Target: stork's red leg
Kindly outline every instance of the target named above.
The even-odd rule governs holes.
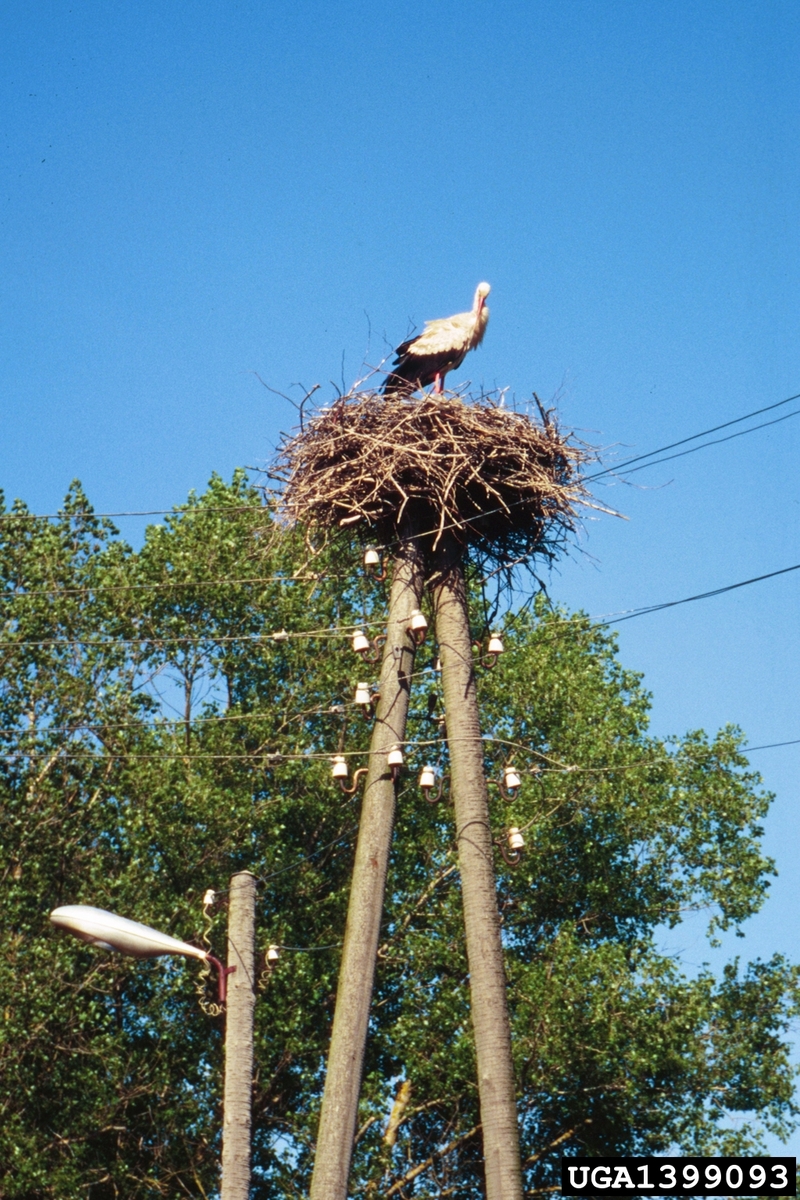
[[[441,373],[436,373],[434,383],[434,394],[442,394],[443,389],[442,386],[442,377]]]

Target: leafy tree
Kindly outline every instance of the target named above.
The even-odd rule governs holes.
[[[330,788],[328,762],[292,756],[337,744],[343,722],[341,658],[317,655],[313,639],[273,640],[272,632],[337,624],[342,602],[329,582],[322,591],[301,541],[275,533],[258,497],[239,474],[229,487],[214,479],[207,493],[150,531],[137,555],[91,514],[79,488],[73,488],[58,523],[34,520],[19,504],[2,520],[3,665],[0,704],[2,831],[4,885],[2,1070],[4,1075],[0,1195],[12,1197],[212,1194],[217,1179],[221,1023],[198,1008],[196,970],[176,959],[141,964],[99,954],[49,928],[48,911],[62,902],[94,903],[195,941],[203,932],[201,897],[208,886],[223,894],[230,874],[244,865],[265,876],[261,939],[305,947],[339,942],[355,819],[352,802]],[[266,997],[259,1014],[263,1048],[256,1085],[256,1111],[264,1157],[313,1103],[336,978],[335,951],[296,955]],[[217,913],[212,936],[219,951],[224,944],[224,912]]]
[[[710,741],[701,731],[664,743],[647,735],[648,698],[639,676],[618,666],[614,638],[582,616],[549,610],[541,599],[532,610],[508,619],[503,664],[481,678],[488,771],[496,780],[508,760],[520,768],[523,784],[514,800],[495,792],[493,819],[498,836],[512,824],[523,828],[528,844],[520,866],[502,868],[498,897],[503,919],[529,1189],[553,1189],[561,1154],[647,1154],[679,1146],[688,1153],[745,1153],[757,1147],[761,1128],[785,1137],[794,1122],[793,1071],[783,1039],[798,1008],[798,969],[777,956],[767,963],[730,964],[719,981],[706,969],[692,980],[657,949],[659,927],[676,924],[693,907],[709,910],[709,932],[738,926],[762,904],[772,867],[758,847],[769,800],[740,750],[741,733],[728,727]],[[478,1120],[458,891],[448,810],[420,804],[411,785],[396,838],[393,898],[379,984],[383,1013],[373,1043],[363,1125],[387,1103],[387,1080],[402,1078],[414,1089],[390,1159],[378,1121],[364,1131],[358,1163],[365,1188],[385,1170],[378,1194],[467,1196],[480,1190]]]
[[[383,586],[362,576],[354,544],[309,548],[299,532],[282,529],[240,472],[229,485],[219,479],[155,527],[135,553],[73,486],[58,522],[35,519],[18,503],[0,518],[0,871],[3,877],[0,1051],[0,1198],[213,1196],[218,1177],[222,1021],[200,1008],[198,965],[176,960],[136,963],[86,948],[49,927],[47,912],[61,902],[97,903],[193,941],[203,936],[202,894],[211,886],[222,895],[209,934],[219,953],[224,943],[224,889],[232,872],[247,867],[262,878],[258,940],[308,949],[284,952],[258,1003],[253,1195],[265,1200],[306,1194],[336,981],[358,803],[332,787],[328,754],[366,749],[369,725],[350,703],[354,681],[365,674],[340,628],[382,617]],[[689,978],[658,950],[658,931],[695,907],[709,910],[709,932],[741,925],[765,898],[771,866],[758,847],[769,799],[746,761],[736,729],[660,741],[647,732],[648,699],[640,677],[620,667],[613,638],[580,615],[551,610],[541,600],[505,623],[506,655],[480,682],[488,770],[494,779],[511,758],[524,779],[515,799],[493,791],[493,832],[521,826],[528,844],[520,866],[498,865],[529,1189],[553,1189],[560,1153],[745,1152],[758,1144],[760,1128],[787,1134],[796,1114],[786,1035],[800,996],[797,968],[779,958]],[[418,657],[408,768],[402,783],[353,1180],[353,1195],[464,1198],[481,1192],[477,1104],[452,820],[447,801],[429,806],[416,788],[416,769],[431,757],[447,768],[433,647]]]

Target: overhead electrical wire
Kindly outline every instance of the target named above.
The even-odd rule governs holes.
[[[747,429],[739,431],[685,450],[646,462],[632,468],[620,468],[626,476],[658,464],[692,454],[707,447],[720,444],[784,421],[793,417],[800,415],[800,409]],[[596,476],[584,477],[584,481],[599,478],[600,474]],[[613,473],[608,471],[603,474]]]
[[[106,750],[103,757],[127,758],[132,757],[153,760],[172,760],[189,758],[210,759],[214,761],[243,761],[268,758],[276,763],[282,760],[304,761],[330,758],[330,752],[303,752],[295,755],[260,750],[236,754],[217,754],[182,750],[173,754],[129,752],[116,753]],[[800,569],[800,563],[792,566],[683,598],[624,612],[616,616],[612,614],[602,620],[589,618],[592,622],[590,632],[601,626],[606,626],[698,600],[709,598]],[[314,715],[338,715],[342,712],[356,707],[351,701],[293,715],[292,720]],[[314,632],[335,636],[342,630],[352,631],[354,625],[319,631],[305,631],[290,636],[285,630],[261,640],[284,640],[291,636],[303,637],[312,636]],[[53,751],[43,752],[20,750],[0,757],[9,762],[23,757],[31,760],[51,757]],[[192,724],[230,720],[259,720],[259,713],[196,719]],[[58,757],[73,760],[85,759],[87,754],[91,752],[89,747],[80,752],[57,751]],[[437,738],[405,744],[410,748],[446,744],[447,738]],[[552,769],[562,772],[574,770],[597,771],[603,768],[577,766],[568,764],[560,764]],[[47,642],[38,643],[10,642],[12,646],[64,644],[62,640],[52,639]],[[753,751],[795,744],[794,741],[767,744],[751,748]],[[363,756],[363,751],[339,751],[346,757]],[[430,673],[434,668],[427,667],[413,673],[418,674]],[[78,726],[86,732],[95,732],[90,725]],[[119,643],[111,642],[87,643],[93,645],[114,645]],[[182,641],[201,641],[218,639],[172,639]],[[604,768],[608,770],[631,769],[627,766]],[[176,717],[171,723],[178,725],[186,725]],[[543,757],[540,752],[529,747],[527,751]],[[44,732],[53,733],[56,729],[45,727]],[[566,636],[573,631],[565,629],[562,634]],[[137,726],[144,729],[153,729],[153,726]],[[101,725],[96,728],[110,728],[114,726]],[[66,644],[75,644],[74,640],[66,640]],[[248,640],[255,640],[252,635],[247,635]],[[67,732],[78,732],[74,727]],[[134,642],[125,644],[139,644],[139,640]],[[362,626],[371,623],[362,621]],[[165,639],[154,639],[157,643]],[[238,637],[229,640],[243,640]]]
[[[103,747],[102,760],[140,759],[150,761],[202,760],[221,761],[252,761],[269,760],[276,765],[281,761],[301,761],[330,760],[333,752],[316,752],[293,754],[286,754],[265,750],[236,753],[220,753],[179,750],[172,752],[141,752],[125,750],[116,751]],[[86,747],[81,751],[70,750],[28,751],[23,750],[0,754],[0,760],[11,761],[23,758],[39,761],[52,758],[70,761],[81,761],[98,756],[91,747]],[[368,751],[337,751],[338,754],[350,756],[369,754]]]
[[[791,739],[791,740],[753,746],[742,748],[742,752],[748,754],[758,751],[800,744],[800,739]]]
[[[764,423],[721,439],[716,440],[666,458],[657,457],[666,451],[699,439],[800,399],[799,393],[772,404],[759,408],[741,416],[624,461],[613,468],[608,468],[589,476],[584,476],[584,481],[588,482],[612,474],[616,474],[633,464],[643,464],[633,468],[637,471],[695,451],[760,429],[798,414],[800,409],[774,421]],[[263,641],[263,635],[227,635],[214,638],[153,638],[123,639],[113,642],[94,642],[78,639],[45,639],[22,643],[16,640],[0,641],[0,646],[13,646],[82,645],[128,644],[133,645],[153,644],[162,645],[177,644],[182,645],[195,644],[211,640],[216,642]],[[12,513],[0,514],[0,521],[21,516],[32,519],[54,519],[66,516],[84,515],[93,517],[163,515],[169,513],[182,517],[188,514],[214,515],[224,511],[246,511],[261,512],[259,507],[252,505],[222,507],[206,509],[200,507],[181,510],[144,510],[137,512],[96,514],[16,514]],[[732,585],[679,600],[646,607],[604,620],[603,624],[615,624],[642,615],[709,597],[797,569],[793,566]],[[185,581],[175,584],[168,583],[149,585],[105,585],[110,588],[115,586],[134,588],[139,587],[210,586],[228,586],[230,581],[219,580],[215,581],[205,581],[201,584]],[[274,640],[292,637],[301,638],[327,635],[322,631],[305,631],[290,634],[282,630],[279,634],[268,635]],[[267,577],[264,581],[285,583],[290,581],[285,576]],[[454,522],[445,528],[461,527],[469,522]],[[307,577],[303,582],[319,582],[319,577],[312,576],[310,581]],[[351,632],[357,629],[358,625],[345,627]],[[387,550],[396,543],[392,542],[381,548]],[[86,591],[99,590],[99,586],[93,589],[89,584]],[[380,622],[365,622],[361,625],[374,625]],[[330,631],[327,636],[337,636],[336,632]],[[430,534],[443,531],[431,529]],[[1,596],[1,600],[7,600],[8,596]],[[501,507],[494,512],[503,512]],[[52,594],[48,588],[46,594]]]
[[[266,584],[320,583],[326,580],[346,577],[327,572],[298,576],[278,575],[257,577],[170,581],[136,584],[113,584],[91,583],[76,587],[69,586],[65,587],[55,584],[47,587],[35,588],[14,592],[0,592],[0,602],[22,601],[35,596],[55,596],[90,595],[96,593],[170,590],[186,588],[196,588]]]
[[[21,736],[28,737],[35,733],[51,735],[56,734],[74,735],[81,732],[95,735],[99,733],[114,730],[134,729],[143,732],[170,732],[169,726],[179,726],[178,733],[187,725],[186,717],[176,716],[171,718],[159,713],[156,722],[148,724],[143,720],[113,721],[76,721],[69,725],[54,726],[48,725],[32,726],[18,731]],[[210,717],[190,718],[188,723],[193,728],[197,726],[218,725],[223,723],[249,721],[256,722],[274,718],[267,712],[248,712],[233,714],[220,714]],[[283,724],[319,715],[343,715],[347,711],[355,711],[357,707],[354,701],[341,701],[328,706],[320,706],[299,712],[286,719]]]
[[[310,953],[317,951],[328,951],[342,948],[344,943],[340,942],[319,946],[314,946],[306,947],[286,945],[279,943],[274,944],[276,949],[280,951]]]
[[[715,753],[714,745],[708,745],[702,755],[693,755],[681,747],[676,754],[644,758],[625,763],[598,765],[566,763],[529,744],[491,734],[482,734],[479,741],[509,747],[515,759],[519,754],[526,754],[546,764],[536,766],[536,775],[599,774],[622,772],[657,766],[679,764],[683,757],[696,762],[706,760]],[[355,758],[386,757],[386,751],[354,750],[287,752],[269,751],[264,749],[248,752],[222,754],[192,751],[159,752],[113,751],[103,748],[102,760],[139,759],[161,761],[192,760],[233,761],[268,761],[270,766],[278,766],[285,762],[330,762],[334,757]],[[14,751],[0,755],[0,761],[14,761],[21,758],[37,761],[42,759],[78,761],[95,756],[89,746],[80,753],[59,748],[43,751]],[[459,739],[439,737],[435,738],[408,740],[398,743],[406,752],[446,746],[456,740],[474,741],[472,738]],[[752,752],[800,744],[800,738],[753,746],[737,746],[735,752],[744,756]]]
[[[102,756],[106,759],[122,759],[126,758],[169,761],[187,759],[197,759],[227,761],[268,760],[270,764],[277,766],[284,762],[301,762],[330,761],[334,756],[352,758],[385,757],[385,751],[360,750],[313,750],[294,752],[275,751],[264,748],[236,753],[222,753],[185,750],[177,750],[173,752],[145,752],[122,750],[118,751],[103,747]],[[82,759],[97,754],[91,746],[83,746],[78,750],[56,748],[45,751],[31,750],[18,750],[0,754],[0,760],[49,758]],[[401,742],[406,749],[424,748],[445,743],[447,739],[433,738]]]
[[[590,618],[594,625],[606,625],[617,624],[634,618],[696,601],[714,597],[735,590],[769,579],[799,570],[800,564],[794,565],[754,577],[735,583],[679,599],[625,611],[619,615],[610,614],[604,618]]]
[[[287,631],[283,629],[265,634],[218,635],[214,634],[141,637],[109,639],[54,638],[48,639],[0,639],[0,647],[82,646],[87,647],[155,645],[218,643],[240,643],[265,644],[271,642],[279,643],[296,639],[351,637],[355,631],[363,628],[385,625],[385,620],[372,619],[353,624],[300,631]]]
[[[640,455],[632,457],[613,467],[606,468],[602,472],[583,478],[587,481],[596,479],[607,474],[617,472],[630,465],[655,456],[724,429],[792,402],[800,399],[800,392],[773,404],[763,407],[690,436],[681,439]],[[741,432],[746,433],[753,432],[772,423],[768,422]],[[713,442],[708,445],[720,444]],[[790,416],[798,415],[793,412]]]
[[[251,505],[188,506],[184,509],[152,510],[139,510],[108,512],[99,513],[92,510],[80,510],[72,513],[65,510],[60,512],[41,514],[11,511],[0,513],[0,521],[21,520],[48,520],[109,519],[113,518],[155,516],[163,515],[181,517],[192,514],[215,515],[226,512],[270,512],[269,507],[265,505],[249,504]]]
[[[310,861],[332,847],[346,840],[350,840],[358,828],[357,822],[334,839],[290,864],[263,875],[256,875],[257,883],[264,884],[281,875],[296,868],[306,862]]]
[[[316,637],[347,638],[359,629],[384,625],[384,620],[373,619],[345,625],[300,631],[281,630],[263,634],[219,635],[214,634],[113,639],[54,638],[33,640],[19,639],[0,639],[0,647],[39,647],[69,645],[94,647],[132,645],[183,645],[209,643],[234,643],[241,642],[257,644],[278,643],[293,639],[308,639]],[[587,618],[594,628],[615,624],[649,614],[696,601],[710,598],[760,582],[799,570],[800,564],[794,565],[686,597],[629,610]]]

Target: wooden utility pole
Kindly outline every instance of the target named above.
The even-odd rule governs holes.
[[[460,548],[452,536],[443,543],[437,555],[434,595],[437,639],[442,668],[442,679],[465,928],[483,1140],[487,1200],[522,1200],[520,1151],[509,1020],[494,867],[494,848],[492,840],[466,591]]]
[[[428,548],[425,567],[437,571],[428,580],[435,597],[452,774],[477,1059],[488,1200],[521,1200],[520,1156],[505,979],[494,873],[493,851],[462,563],[470,554],[502,570],[511,562],[524,562],[537,551],[551,555],[574,523],[577,505],[587,496],[578,470],[588,454],[561,435],[553,416],[541,408],[542,426],[484,396],[473,398],[446,392],[411,396],[419,380],[409,378],[409,387],[355,390],[319,412],[281,445],[278,473],[287,481],[283,499],[286,515],[325,532],[360,525],[397,539],[411,553],[415,535]],[[311,1195],[312,1200],[346,1200],[394,807],[394,791],[385,760],[391,744],[404,741],[409,688],[397,678],[402,663],[413,664],[413,650],[403,628],[411,607],[419,604],[423,584],[420,561],[401,554],[395,570],[388,641],[382,667],[381,698],[363,807]],[[399,528],[405,516],[413,510],[416,530]],[[459,529],[461,542],[442,533]]]
[[[408,631],[412,611],[419,607],[424,580],[422,555],[412,537],[405,539],[394,561],[387,630],[380,677],[380,694],[372,737],[350,895],[330,1049],[310,1194],[312,1200],[346,1200],[352,1155],[388,863],[395,812],[395,785],[386,759],[390,749],[404,740],[416,646]]]
[[[226,1017],[221,1200],[249,1200],[251,1172],[251,1133],[254,1011],[256,995],[255,982],[255,922],[256,878],[245,870],[233,876],[230,883],[228,915],[228,969],[235,968],[228,976]]]

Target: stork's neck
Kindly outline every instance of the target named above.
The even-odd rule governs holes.
[[[489,309],[485,303],[485,298],[481,298],[480,304],[474,311],[473,331],[470,341],[470,348],[474,348],[479,345],[485,333],[489,317]]]

